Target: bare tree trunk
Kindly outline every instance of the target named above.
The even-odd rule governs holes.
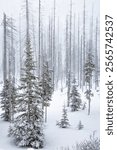
[[[9,73],[8,73],[9,87],[8,91],[9,93],[8,92],[9,96],[10,110],[10,114],[9,119],[10,117],[10,122],[12,122],[12,109],[11,96],[11,87],[12,81],[12,77],[11,73],[12,71],[11,66],[12,68],[11,54],[11,50],[12,50],[10,46],[10,43],[8,46],[8,57],[9,55],[8,61]]]
[[[91,98],[89,93],[88,107],[88,115],[90,115],[91,107]],[[89,92],[91,89],[90,81],[88,86],[89,88]]]
[[[54,45],[56,45],[55,41],[56,43],[55,38],[55,20],[56,22],[55,17],[56,13],[55,15],[56,5],[56,1],[54,0],[54,20],[53,24],[54,22],[53,31],[53,89],[54,91],[55,81],[55,69],[56,63],[55,62],[56,58],[55,54],[56,56],[55,50],[56,52],[56,46]]]
[[[80,74],[80,59],[81,55],[80,57],[80,51],[79,53],[80,49],[79,38],[80,33],[79,32],[79,15],[78,18],[78,62],[77,60],[78,65],[77,63],[78,69],[78,85],[80,85],[80,76],[79,78]]]
[[[92,54],[93,54],[93,8],[92,11],[92,16],[90,24],[90,35],[89,48],[89,53]],[[90,88],[92,88],[92,84],[94,83],[92,83],[93,79],[92,81],[91,79]],[[87,47],[87,49],[88,49],[88,48]]]
[[[38,50],[39,48],[38,53],[38,74],[40,79],[41,73],[41,0],[39,0],[39,27],[38,40],[39,45],[38,46]]]
[[[29,5],[28,0],[26,0],[26,40],[28,43],[29,39]]]
[[[97,40],[98,34],[98,19],[96,19],[96,27],[95,31],[96,29],[95,40],[95,88],[96,90],[98,86],[99,88],[99,74],[98,71],[99,73],[98,69],[99,63],[98,57],[97,44],[98,40],[97,42],[98,38]]]
[[[3,16],[4,20],[3,18],[3,22],[4,26],[3,24],[4,32],[4,46],[3,59],[3,75],[4,85],[7,78],[7,47],[6,34],[6,15],[4,12]]]
[[[67,43],[69,43],[68,39],[69,41],[68,36],[68,16],[67,14],[66,21],[66,87],[68,85],[67,81],[68,83],[68,77],[69,67],[68,69],[69,65],[69,44]]]
[[[84,4],[83,17],[83,69],[84,71],[84,66],[86,59],[86,50],[85,46],[86,42],[86,37],[85,28],[86,28],[85,25],[86,27],[85,22],[85,14],[86,16],[85,11],[85,0],[84,0]],[[85,76],[83,72],[83,85],[82,86],[86,85],[85,84]]]
[[[70,7],[70,24],[69,37],[70,35],[69,40],[69,75],[68,79],[69,77],[68,81],[69,79],[68,84],[68,90],[67,95],[68,101],[67,105],[69,108],[70,102],[70,97],[71,83],[71,57],[72,43],[72,0],[71,0]]]
[[[82,42],[83,44],[82,39],[82,35],[81,38],[81,43],[80,50],[81,48],[80,55],[80,89],[81,87],[83,91],[83,85],[82,87],[83,83],[83,75],[82,77],[83,71],[83,49]]]
[[[35,30],[35,26],[33,18],[32,19],[32,30],[33,34],[32,32],[33,36],[33,43],[34,55],[34,59],[36,63],[36,67],[37,65],[37,54],[36,43]],[[35,73],[36,73],[36,72],[35,71]]]
[[[58,53],[57,66],[57,80],[56,81],[57,83],[56,83],[58,87],[58,84],[60,77],[60,71],[59,73],[60,69],[60,49],[61,51],[60,46],[59,32],[59,17],[58,19],[58,42],[57,40],[58,45],[57,48],[58,52],[56,53]]]
[[[49,19],[48,30],[48,60],[49,66],[51,69],[51,24],[50,17],[49,15]]]
[[[76,67],[76,44],[75,46],[76,42],[76,40],[75,42],[76,38],[75,31],[76,33],[75,28],[76,28],[75,25],[75,21],[76,17],[74,13],[74,31],[73,44],[73,75],[75,79]]]
[[[41,56],[40,67],[41,67],[40,70],[41,76],[43,74],[43,70],[44,60],[45,51],[44,46],[44,42],[43,44],[44,40],[44,32],[42,27],[41,30],[41,40],[40,38],[41,44],[41,53],[40,51]]]
[[[29,46],[30,45],[28,45],[30,40],[29,29],[29,8],[28,3],[29,5],[28,0],[26,0],[26,51],[30,51]],[[28,118],[29,123],[30,121],[30,99],[28,102],[28,117],[27,115]],[[30,89],[30,85],[28,85],[29,90]]]
[[[47,106],[45,106],[45,123],[47,123]]]
[[[11,66],[12,70],[11,68],[12,76],[12,80],[14,86],[15,84],[15,53],[14,40],[14,29],[13,20],[11,17]]]
[[[70,56],[69,60],[70,58],[69,63],[69,71],[71,75],[71,58],[72,44],[72,0],[71,0],[70,7],[70,24],[69,37],[70,35],[69,40],[69,58]]]
[[[19,46],[20,60],[20,79],[22,75],[22,41],[21,28],[21,16],[19,16]]]

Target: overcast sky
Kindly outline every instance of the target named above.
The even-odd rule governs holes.
[[[2,13],[5,12],[9,15],[11,15],[15,17],[18,17],[19,13],[21,10],[24,0],[0,0],[0,17],[2,17]],[[58,15],[62,16],[68,12],[70,0],[56,0],[56,8],[57,6],[56,11],[57,15],[60,14]],[[92,9],[92,4],[93,6],[94,14],[99,15],[99,0],[86,0],[86,10],[89,12],[90,9]],[[43,12],[45,16],[45,14],[47,15],[49,11],[50,11],[53,6],[53,0],[42,0]],[[83,1],[85,0],[73,0],[73,7],[74,11],[76,11],[81,12],[83,7]],[[34,8],[35,12],[36,12],[38,8],[38,0],[28,0],[34,5],[36,6]]]

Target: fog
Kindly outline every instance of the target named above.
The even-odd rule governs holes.
[[[19,15],[21,15],[22,19],[22,21],[25,15],[25,0],[0,0],[0,25],[1,23],[2,24],[3,14],[5,12],[7,16],[11,17],[12,16],[16,21],[16,26],[18,30],[19,20]],[[60,32],[64,32],[65,26],[66,15],[69,15],[70,5],[70,0],[56,0],[56,26],[57,24],[58,18],[59,16]],[[85,0],[86,6],[86,18],[87,26],[88,28],[90,24],[90,20],[93,14],[94,19],[99,18],[100,10],[100,5],[99,0]],[[44,26],[47,30],[48,21],[48,17],[52,15],[54,7],[54,0],[41,0],[41,17],[43,24],[43,28]],[[76,21],[79,15],[80,22],[82,22],[83,16],[83,12],[84,0],[72,0],[73,2],[73,16],[75,13],[76,17]],[[40,0],[29,0],[30,4],[30,11],[33,16],[34,16],[34,20],[37,28],[38,26],[38,1]],[[3,45],[3,39],[2,41],[3,34],[2,29],[3,31],[2,25],[0,27],[0,49],[2,49]],[[2,52],[1,50],[0,57],[0,72],[2,68]],[[82,30],[82,26],[80,26],[80,30]],[[15,54],[18,55],[18,53]],[[89,28],[87,29],[89,30]],[[91,31],[87,31],[89,32]],[[64,40],[63,38],[62,40]],[[25,32],[25,29],[24,30]]]

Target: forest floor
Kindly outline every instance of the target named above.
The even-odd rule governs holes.
[[[62,129],[57,126],[56,125],[56,121],[58,121],[61,119],[62,113],[63,105],[66,104],[67,96],[67,91],[65,88],[62,93],[60,89],[54,92],[52,99],[53,99],[49,108],[48,109],[48,115],[47,122],[45,125],[44,133],[45,135],[45,147],[41,150],[58,150],[63,147],[71,147],[77,143],[79,143],[86,139],[89,139],[90,135],[92,135],[95,130],[95,136],[98,137],[100,136],[100,103],[99,92],[94,91],[94,97],[92,98],[91,105],[91,113],[89,117],[87,114],[87,107],[85,110],[81,110],[77,112],[71,112],[69,108],[68,109],[68,117],[70,124],[70,128],[64,129]],[[9,123],[2,121],[1,117],[0,120],[0,150],[33,150],[31,149],[20,148],[15,145],[14,144],[12,139],[8,137],[8,133]],[[78,130],[77,127],[77,126],[80,120],[84,126],[85,127],[81,130]],[[87,101],[86,100],[83,93],[81,95],[83,101]]]

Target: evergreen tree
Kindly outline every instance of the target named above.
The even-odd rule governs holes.
[[[79,121],[79,123],[77,127],[79,131],[80,130],[84,128],[84,127],[81,121]]]
[[[74,78],[73,83],[73,84],[70,96],[71,103],[70,107],[71,105],[71,111],[78,111],[81,107],[82,101],[80,97],[80,94],[77,89],[76,81]]]
[[[36,68],[35,64],[33,60],[33,52],[31,46],[30,32],[29,27],[30,29],[29,22],[29,6],[28,0],[26,0],[26,42],[25,59],[23,72],[21,78],[21,84],[19,88],[19,94],[17,100],[17,112],[15,116],[14,122],[10,128],[9,131],[9,136],[12,136],[15,140],[15,142],[18,146],[25,147],[42,148],[44,143],[43,126],[43,119],[42,100],[42,87],[39,86],[38,79],[35,75],[34,72]]]
[[[67,107],[71,106],[70,105],[70,97],[71,85],[71,74],[69,70],[68,74],[67,85],[68,85],[67,92]]]
[[[13,122],[14,120],[14,115],[16,111],[17,95],[17,88],[16,88],[14,83],[12,83],[15,81],[10,82],[9,90],[9,94],[10,108],[10,121]]]
[[[57,125],[61,128],[68,128],[70,126],[67,114],[67,110],[65,106],[64,104],[62,117],[59,123],[58,121],[57,124],[55,125]]]
[[[2,112],[1,116],[5,121],[10,121],[10,108],[9,95],[9,82],[7,79],[4,83],[3,89],[1,93],[1,107],[3,111],[3,114]]]
[[[50,104],[50,102],[52,99],[51,100],[53,90],[52,85],[51,75],[50,72],[48,64],[48,62],[45,62],[45,64],[43,66],[42,83],[43,91],[42,98],[43,96],[43,106],[42,106],[44,110],[44,106],[45,108],[45,122],[47,122],[47,108]]]
[[[43,119],[42,102],[42,98],[41,96],[42,92],[42,88],[38,86],[38,81],[34,74],[35,66],[33,61],[32,52],[31,48],[30,39],[28,39],[26,45],[26,58],[25,62],[24,75],[22,75],[20,88],[19,86],[20,93],[18,97],[17,104],[17,112],[16,117],[14,121],[14,124],[10,127],[9,134],[9,135],[14,137],[15,141],[18,146],[27,147],[27,146],[35,148],[42,148],[43,146],[44,135],[43,134]]]
[[[87,89],[85,93],[86,97],[88,101],[88,115],[90,115],[90,110],[91,96],[93,96],[93,94],[91,90],[91,84],[92,78],[92,74],[95,68],[95,66],[93,62],[93,55],[90,53],[88,53],[87,61],[86,61],[84,69],[85,73],[85,80],[87,84]]]
[[[2,112],[1,116],[5,121],[11,121],[9,122],[13,121],[15,111],[16,101],[16,89],[12,82],[11,82],[8,80],[6,80],[4,84],[3,89],[1,93],[1,107],[3,111],[3,114]]]
[[[43,67],[42,81],[43,89],[43,107],[46,106],[44,107],[48,107],[50,104],[52,93],[53,92],[52,83],[51,76],[48,64],[48,62],[46,62]]]

